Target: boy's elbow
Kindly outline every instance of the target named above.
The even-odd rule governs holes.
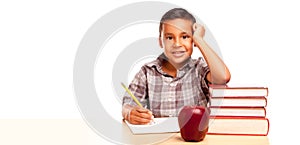
[[[219,85],[226,85],[230,80],[230,78],[225,78],[221,80],[215,82],[214,84]]]
[[[231,75],[229,71],[228,70],[226,71],[221,83],[223,84],[227,84],[230,80],[231,79]]]
[[[226,84],[230,81],[231,77],[231,75],[230,74],[226,75],[226,77],[224,79],[224,83]]]
[[[231,77],[230,73],[227,73],[225,76],[217,79],[213,79],[216,80],[212,82],[213,84],[220,85],[225,85],[226,84],[230,81]]]

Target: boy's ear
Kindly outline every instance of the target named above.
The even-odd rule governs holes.
[[[161,37],[158,38],[159,44],[159,45],[162,49],[163,47]]]

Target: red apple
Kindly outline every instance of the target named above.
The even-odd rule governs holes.
[[[182,138],[186,141],[194,142],[198,142],[204,139],[208,130],[209,118],[209,111],[206,107],[200,106],[184,106],[180,111],[178,117],[178,121]]]

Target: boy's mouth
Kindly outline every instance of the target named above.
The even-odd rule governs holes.
[[[178,57],[180,57],[184,55],[185,53],[185,51],[176,51],[172,52],[173,56]]]

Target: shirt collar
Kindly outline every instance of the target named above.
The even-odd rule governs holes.
[[[155,67],[158,69],[156,70],[163,74],[167,74],[166,73],[162,71],[162,64],[163,60],[165,60],[168,58],[163,54],[165,53],[163,53],[159,55],[156,60],[146,64],[149,67]],[[187,71],[195,65],[195,60],[194,62],[192,58],[189,58],[185,65],[183,66],[178,70],[177,71],[177,76],[179,77],[183,75]]]

